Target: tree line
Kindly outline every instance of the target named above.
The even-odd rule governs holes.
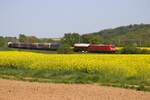
[[[0,36],[0,47],[7,47],[7,43],[10,42],[18,42],[31,43],[45,43],[54,42],[54,40],[50,38],[38,38],[35,36],[28,36],[24,34],[19,34],[19,35],[18,39],[17,37],[6,37]]]
[[[8,45],[6,44],[9,42],[17,42],[32,43],[46,43],[55,42],[59,42],[64,44],[68,44],[68,45],[72,46],[76,43],[99,43],[99,37],[92,36],[86,35],[88,36],[84,35],[82,36],[78,33],[65,33],[63,38],[62,38],[59,40],[55,40],[51,38],[38,38],[35,36],[28,36],[24,34],[20,34],[18,38],[16,37],[6,37],[0,36],[0,47],[4,47]]]
[[[72,46],[75,44],[73,43],[86,43],[101,44],[99,43],[106,44],[113,44],[117,46],[135,45],[140,47],[144,46],[150,46],[150,24],[138,24],[140,25],[135,24],[133,25],[123,26],[112,29],[106,29],[98,32],[90,33],[85,34],[81,35],[78,33],[65,33],[63,37],[61,39],[57,40],[55,40],[51,38],[38,38],[35,36],[28,36],[24,34],[20,34],[17,39],[17,37],[6,37],[0,36],[0,47],[3,47],[7,45],[7,42],[17,42],[34,43],[41,43],[56,42],[60,42],[64,44],[66,44]]]

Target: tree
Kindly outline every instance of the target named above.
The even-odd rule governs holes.
[[[68,33],[66,34],[65,34],[62,40],[62,42],[68,44],[72,46],[76,43],[79,43],[81,40],[81,36],[77,33]]]
[[[20,34],[19,37],[19,42],[31,43],[35,43],[40,41],[37,37],[33,36],[27,36],[23,34]]]
[[[39,39],[37,37],[33,36],[28,36],[26,42],[29,43],[35,43],[39,42]]]
[[[70,46],[71,45],[65,44],[64,44],[58,48],[57,53],[62,54],[69,54],[73,53],[73,51]]]
[[[103,39],[98,35],[83,35],[82,38],[83,42],[88,43],[93,43],[94,44],[101,43],[101,39]]]
[[[0,47],[4,47],[6,42],[5,38],[1,36],[0,37]]]
[[[19,34],[19,42],[26,42],[27,40],[27,36],[23,34]]]
[[[42,43],[48,43],[55,42],[53,39],[49,38],[41,38],[40,41]]]
[[[6,42],[18,42],[18,39],[15,37],[5,37]]]

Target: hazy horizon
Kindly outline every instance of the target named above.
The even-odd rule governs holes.
[[[62,0],[64,1],[56,0],[11,0],[13,1],[7,0],[0,0],[0,35],[7,36],[16,36],[19,34],[23,33],[27,35],[33,35],[39,37],[49,37],[53,38],[62,37],[64,33],[72,32],[76,32],[82,34],[93,32],[96,32],[104,29],[113,28],[121,26],[125,26],[131,24],[142,24],[140,23],[149,24],[150,22],[150,12],[149,14],[150,5],[149,7],[150,1],[148,0],[94,0]]]

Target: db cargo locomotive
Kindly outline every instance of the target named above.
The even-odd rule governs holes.
[[[23,43],[17,42],[19,43],[8,42],[8,47],[12,48],[16,48],[27,49],[33,49],[46,50],[56,50],[62,45],[59,43],[55,43],[57,42],[51,43]]]
[[[79,52],[80,51],[85,52],[98,53],[115,53],[116,52],[116,48],[112,45],[100,44],[74,44],[74,51]]]

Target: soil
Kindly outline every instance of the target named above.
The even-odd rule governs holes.
[[[150,92],[136,91],[135,90],[125,89],[110,87],[101,86],[97,85],[85,84],[59,84],[47,83],[29,82],[18,81],[12,80],[8,80],[0,79],[0,100],[150,100]]]

